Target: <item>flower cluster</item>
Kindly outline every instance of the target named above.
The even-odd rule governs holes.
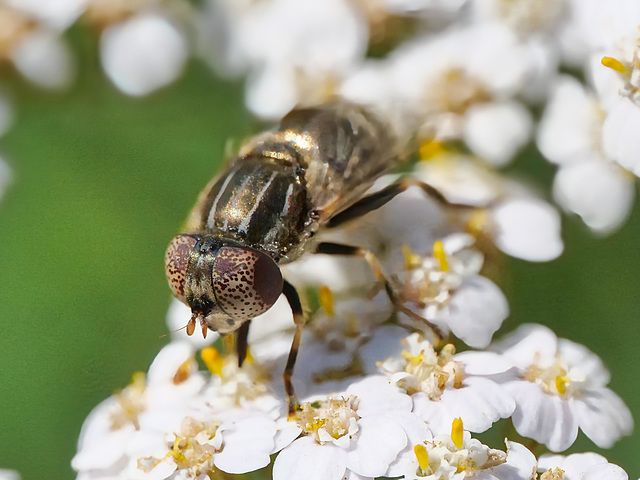
[[[626,472],[596,453],[558,455],[572,446],[580,430],[598,447],[607,448],[632,431],[633,419],[623,401],[608,387],[609,373],[595,354],[539,325],[524,325],[494,341],[510,310],[492,262],[501,253],[533,262],[551,261],[563,253],[559,213],[532,188],[500,172],[528,146],[558,167],[553,186],[554,200],[563,208],[579,215],[590,229],[606,234],[622,225],[634,200],[634,175],[640,175],[640,4],[635,0],[374,0],[206,0],[202,2],[143,0],[0,0],[0,57],[33,84],[58,90],[72,83],[76,64],[63,32],[72,25],[83,25],[99,38],[99,57],[107,77],[125,94],[141,97],[168,85],[178,78],[194,53],[223,75],[245,76],[247,109],[265,120],[277,120],[296,106],[346,100],[363,106],[385,121],[398,137],[415,185],[366,217],[324,235],[322,239],[365,248],[375,256],[389,283],[383,286],[363,260],[309,255],[281,269],[289,281],[308,298],[307,320],[293,378],[298,403],[291,413],[280,377],[289,354],[294,328],[291,311],[284,297],[266,313],[252,320],[247,358],[241,367],[230,338],[191,338],[182,330],[192,313],[176,300],[167,315],[172,341],[160,351],[147,373],[135,373],[130,384],[97,406],[85,421],[72,465],[80,479],[204,479],[271,468],[274,480],[363,480],[385,477],[434,480],[489,479],[529,480],[628,479]],[[514,427],[505,447],[485,444],[471,435],[488,431],[499,421]],[[10,126],[13,114],[8,102],[0,95],[0,135]],[[10,176],[0,158],[0,195]],[[372,191],[397,180],[391,176],[379,179]],[[536,445],[554,453],[534,456]],[[435,191],[418,187],[424,181]]]

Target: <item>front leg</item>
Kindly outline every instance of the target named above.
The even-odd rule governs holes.
[[[295,418],[297,407],[298,407],[297,400],[292,382],[292,377],[299,348],[304,324],[304,317],[303,310],[299,295],[294,286],[285,280],[283,288],[283,292],[292,310],[295,327],[295,331],[286,364],[283,373],[283,380],[285,392],[287,397],[288,415],[289,419]]]

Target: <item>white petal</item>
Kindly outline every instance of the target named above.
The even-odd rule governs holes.
[[[507,441],[507,462],[491,469],[496,478],[500,480],[529,480],[534,477],[536,470],[537,462],[536,458],[531,451],[519,443]]]
[[[526,381],[506,382],[505,386],[516,400],[516,408],[512,417],[513,425],[518,433],[544,444],[552,451],[563,451],[572,445],[578,435],[578,422],[571,410],[568,402],[557,396],[545,394],[538,385]]]
[[[640,129],[640,107],[636,105],[626,98],[621,98],[615,105],[609,113],[603,125],[603,147],[608,157],[616,161],[621,165],[635,174],[640,176],[640,137],[637,133]]]
[[[298,439],[279,453],[275,460],[273,468],[273,480],[340,480],[346,469],[345,451],[330,444],[320,445],[312,438],[306,436]]]
[[[512,160],[517,152],[528,140],[531,134],[532,122],[531,116],[527,109],[518,102],[504,102],[498,103],[488,103],[476,105],[468,110],[465,119],[464,140],[472,151],[492,165],[498,167],[503,166]]]
[[[592,467],[587,471],[585,473],[581,480],[600,480],[604,479],[611,480],[628,480],[628,474],[620,467],[614,464],[606,463],[608,464],[597,465]]]
[[[454,355],[454,361],[463,363],[466,375],[491,375],[503,373],[510,369],[513,365],[509,360],[502,355],[493,352],[475,351],[467,351]]]
[[[601,389],[582,391],[582,397],[573,399],[573,406],[581,429],[595,444],[602,448],[610,448],[619,438],[632,432],[633,428],[633,419],[629,410],[620,397],[609,389],[601,388]]]
[[[363,366],[365,373],[369,375],[379,373],[379,368],[376,363],[387,359],[391,357],[399,357],[404,348],[401,342],[407,335],[407,330],[401,327],[393,325],[385,325],[376,329],[371,339],[365,344],[358,349],[359,357]]]
[[[365,378],[365,379],[351,385],[347,390],[347,394],[358,396],[359,400],[358,409],[358,415],[364,417],[375,414],[382,414],[397,411],[403,411],[410,412],[412,407],[412,402],[411,397],[394,385],[391,384],[386,376],[377,375]]]
[[[541,456],[538,462],[538,471],[544,471],[556,468],[560,468],[565,471],[569,478],[574,478],[581,479],[585,472],[597,465],[607,464],[607,459],[599,454],[588,452],[569,455],[568,456],[547,454]]]
[[[183,35],[173,24],[161,15],[149,14],[141,14],[126,21],[108,27],[103,33],[101,40],[101,60],[106,73],[117,88],[129,95],[142,96],[171,83],[181,74],[187,59],[187,42]]]
[[[610,374],[600,358],[585,346],[566,339],[558,339],[558,351],[563,359],[565,360],[570,369],[575,368],[579,370],[582,375],[586,376],[589,388],[606,386],[610,380]],[[571,370],[568,374],[571,375]]]
[[[492,215],[497,230],[494,235],[496,245],[504,252],[515,257],[531,261],[548,261],[556,258],[563,252],[563,244],[560,234],[561,230],[560,217],[557,211],[547,203],[540,200],[523,198],[505,201],[492,210]]]
[[[537,145],[541,152],[549,161],[559,164],[564,164],[578,161],[587,154],[594,151],[598,144],[597,140],[601,130],[601,114],[595,100],[575,78],[567,76],[563,76],[557,81],[540,123],[537,138]]]
[[[548,328],[542,325],[534,324],[523,324],[510,334],[492,346],[496,351],[500,352],[511,361],[513,365],[524,371],[531,365],[537,362],[551,360],[555,359],[558,346],[558,340],[555,334]]]
[[[407,437],[403,429],[395,422],[387,417],[379,416],[370,416],[358,420],[359,431],[355,447],[347,452],[347,468],[360,475],[374,477],[383,475],[401,450],[407,445]]]
[[[20,73],[33,83],[44,88],[58,89],[66,87],[71,83],[75,73],[75,68],[69,47],[59,36],[39,29],[21,41],[11,53],[12,59]]]
[[[562,207],[579,215],[588,227],[596,231],[606,233],[616,229],[625,221],[631,209],[635,195],[635,187],[632,179],[614,164],[610,164],[598,159],[591,160],[585,159],[585,161],[564,166],[559,169],[555,177],[553,187],[554,198]]]
[[[247,77],[246,96],[245,102],[249,110],[261,118],[270,119],[279,119],[291,110],[301,100],[298,96],[295,80],[295,73],[290,65],[284,64],[267,66]]]
[[[493,333],[498,330],[509,314],[509,308],[505,297],[501,290],[490,280],[481,276],[473,276],[465,279],[452,297],[448,310],[443,311],[443,318],[435,320],[445,322],[454,334],[470,346],[478,348],[486,347],[490,343]]]
[[[509,417],[515,409],[515,403],[512,397],[503,388],[492,381],[477,377],[466,378],[462,388],[445,389],[440,401],[445,407],[448,413],[447,423],[450,430],[453,419],[460,417],[466,430],[479,433],[486,431],[492,424],[500,419]]]
[[[274,421],[265,416],[259,416],[255,415],[235,422],[232,428],[223,432],[224,447],[221,452],[214,456],[214,464],[222,471],[233,474],[250,472],[264,467],[270,463],[270,454],[273,450],[276,425]]]

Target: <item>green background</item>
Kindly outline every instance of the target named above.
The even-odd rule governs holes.
[[[16,180],[0,203],[0,319],[0,467],[20,470],[24,480],[74,478],[69,465],[82,422],[94,405],[128,383],[133,371],[145,370],[166,340],[165,314],[170,299],[163,272],[163,252],[202,188],[220,166],[228,140],[238,141],[259,128],[242,107],[242,86],[216,80],[207,68],[193,62],[179,83],[146,99],[130,99],[117,92],[104,78],[93,56],[84,54],[78,80],[71,91],[56,95],[39,92],[14,79],[7,80],[19,114],[16,125],[0,142],[0,152],[12,166]],[[638,317],[640,212],[636,211],[622,231],[605,239],[594,238],[575,218],[565,220],[566,252],[560,260],[546,264],[533,264],[505,258],[503,284],[513,309],[507,330],[522,322],[543,322],[560,335],[585,344],[600,355],[613,372],[612,388],[622,396],[633,412],[640,412],[638,345]],[[640,475],[639,434],[622,440],[606,455],[636,478]],[[553,170],[531,151],[512,168],[527,174],[548,189]],[[577,449],[593,450],[589,441],[582,438]]]

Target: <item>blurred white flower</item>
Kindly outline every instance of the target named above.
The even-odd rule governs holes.
[[[40,22],[59,32],[63,31],[74,23],[90,0],[3,0],[3,2],[35,18]]]
[[[577,80],[563,75],[556,84],[540,124],[537,140],[539,149],[547,159],[560,166],[555,178],[553,190],[556,201],[566,209],[580,215],[586,224],[595,231],[606,233],[618,227],[628,216],[634,197],[634,182],[632,177],[607,157],[602,144],[602,126],[605,113],[595,97],[588,92]]]
[[[0,480],[20,480],[20,475],[17,471],[2,469],[0,469]]]
[[[501,418],[508,418],[515,410],[515,403],[506,390],[485,376],[503,373],[511,366],[501,359],[499,355],[486,352],[467,352],[455,355],[455,348],[449,343],[437,354],[432,345],[417,334],[412,334],[402,342],[406,349],[399,356],[388,358],[379,364],[381,370],[388,374],[391,381],[410,395],[414,404],[413,412],[428,424],[430,430],[435,434],[448,432],[454,419],[461,418],[467,429],[473,432],[483,432]]]
[[[233,72],[247,72],[248,78],[246,104],[251,111],[264,118],[275,119],[281,117],[298,104],[318,103],[332,98],[339,82],[365,55],[368,34],[365,20],[358,10],[346,0],[326,0],[321,2],[306,0],[269,0],[261,2],[236,4],[235,0],[216,0],[210,8],[209,23],[201,27],[201,31],[214,30],[220,32],[213,40],[220,43],[207,48],[223,48],[224,52],[216,53],[213,60],[219,62]]]
[[[178,27],[165,15],[153,13],[142,13],[125,21],[110,26],[103,32],[101,40],[101,58],[106,74],[120,90],[130,95],[139,96],[146,95],[173,82],[183,71],[188,55],[187,41]]]
[[[61,89],[69,86],[75,75],[75,62],[68,45],[61,36],[61,32],[51,27],[30,8],[20,8],[28,5],[14,5],[5,0],[0,2],[0,59],[9,60],[22,75],[28,80],[39,87],[53,89]]]
[[[603,479],[612,480],[628,480],[628,475],[623,469],[616,465],[609,463],[607,459],[601,455],[594,453],[577,453],[566,456],[547,454],[541,456],[538,461],[538,470],[541,474],[541,480],[599,480]]]
[[[628,409],[619,396],[605,386],[609,381],[609,374],[598,357],[583,346],[564,339],[558,339],[552,331],[540,325],[523,325],[494,347],[517,368],[517,378],[507,377],[501,380],[516,402],[516,408],[512,420],[518,433],[544,444],[552,451],[562,451],[572,445],[577,436],[579,427],[598,447],[609,448],[623,435],[627,435],[633,430],[633,420]]]

